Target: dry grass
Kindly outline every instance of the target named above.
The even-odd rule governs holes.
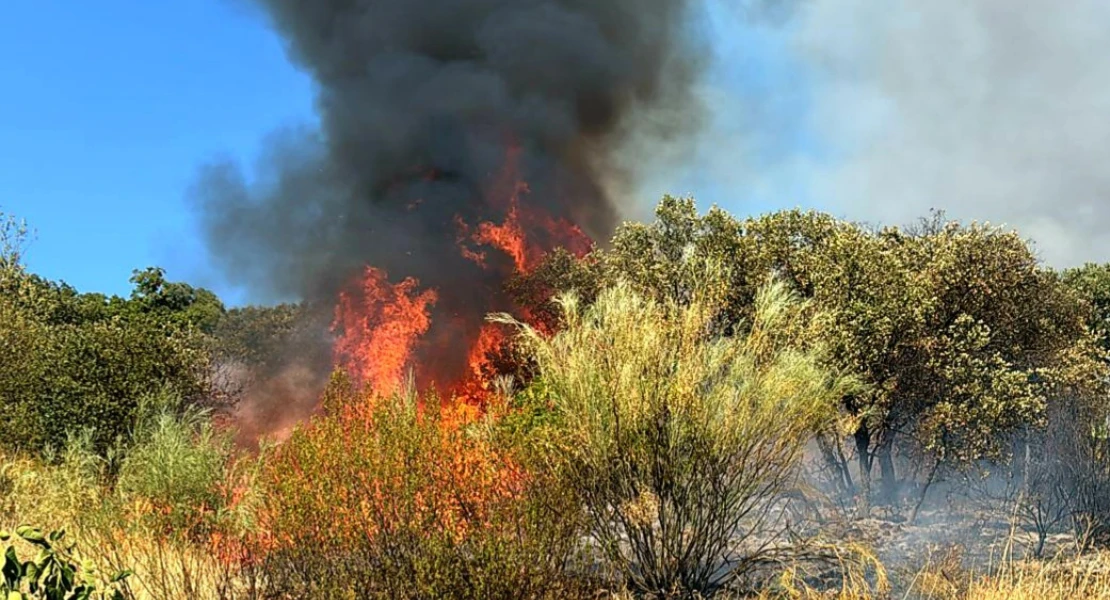
[[[110,493],[98,484],[95,466],[74,452],[53,466],[36,460],[0,456],[0,530],[31,522],[50,528],[66,527],[81,543],[82,554],[107,573],[127,566],[136,572],[129,585],[134,598],[155,600],[185,598],[212,600],[259,598],[258,575],[220,557],[215,546],[157,535],[147,527],[127,522],[127,511],[114,505],[114,513],[105,510]],[[876,572],[886,577],[881,565],[870,563],[870,575],[863,578],[860,566],[868,563],[860,555],[839,565],[845,580],[833,589],[815,589],[802,583],[804,572],[787,569],[774,585],[755,597],[764,600],[794,599],[806,600],[1110,600],[1110,551],[1071,559],[1023,562],[1009,561],[986,574],[964,571],[953,557],[943,556],[910,574],[900,576],[893,592],[886,591],[886,585],[877,585]],[[608,594],[612,598],[632,598],[626,594]]]
[[[1110,551],[1087,556],[1079,560],[1055,560],[1025,563],[1011,563],[995,569],[992,574],[979,574],[962,571],[956,566],[943,562],[931,564],[914,573],[895,593],[876,593],[858,581],[850,582],[839,589],[817,590],[801,585],[785,590],[766,591],[756,597],[762,600],[796,599],[801,600],[1073,600],[1110,600]]]
[[[1041,562],[1017,563],[1006,564],[989,575],[964,574],[958,579],[952,579],[942,586],[936,583],[938,577],[933,573],[933,584],[929,590],[918,584],[911,588],[909,597],[926,598],[930,600],[1095,600],[1110,599],[1110,553],[1099,553],[1073,560],[1052,560]]]

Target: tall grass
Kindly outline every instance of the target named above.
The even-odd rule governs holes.
[[[196,529],[195,534],[204,534],[216,524],[211,521],[226,512],[231,500],[224,484],[229,480],[229,471],[235,467],[233,457],[233,439],[229,433],[215,431],[207,412],[196,408],[179,409],[171,404],[158,407],[141,419],[133,436],[135,443],[127,452],[120,465],[116,486],[119,496],[146,505],[148,512],[170,530]]]
[[[606,558],[636,590],[657,593],[681,591],[711,593],[750,573],[779,554],[775,512],[777,501],[795,482],[798,461],[811,434],[835,416],[835,400],[850,384],[823,369],[821,350],[797,343],[809,323],[803,305],[780,283],[774,282],[759,293],[753,321],[745,327],[721,322],[709,289],[699,290],[690,304],[681,305],[645,299],[623,284],[602,292],[593,305],[583,308],[574,296],[561,297],[567,327],[552,338],[519,323],[563,427],[566,475],[579,491],[589,517],[590,532]],[[725,336],[725,330],[744,333]]]
[[[127,583],[130,593],[140,598],[232,598],[224,590],[242,587],[243,575],[233,561],[226,560],[224,540],[238,539],[250,526],[250,508],[242,496],[250,491],[251,462],[236,452],[227,434],[216,431],[207,412],[181,408],[170,393],[152,395],[127,447],[119,446],[106,456],[94,452],[90,435],[72,435],[65,448],[42,457],[0,457],[0,529],[29,523],[48,529],[66,529],[77,542],[80,551],[106,573],[131,569],[136,573]]]

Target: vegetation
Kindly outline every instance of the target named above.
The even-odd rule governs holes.
[[[599,252],[577,268],[556,256],[553,267],[530,275],[551,280],[516,282],[515,290],[590,288],[589,296],[612,280],[624,279],[650,297],[688,303],[705,276],[696,266],[707,260],[730,266],[718,318],[724,324],[741,322],[754,311],[756,294],[773,274],[784,279],[825,316],[813,335],[828,351],[828,363],[835,372],[854,374],[865,385],[839,398],[843,416],[838,432],[822,440],[831,484],[841,493],[857,497],[861,515],[870,514],[873,468],[877,458],[881,474],[880,502],[894,504],[915,485],[926,490],[946,470],[966,469],[981,460],[1003,458],[1010,434],[1044,422],[1048,401],[1066,392],[1088,396],[1102,395],[1106,374],[1086,297],[1038,262],[1026,243],[1015,234],[991,227],[943,222],[939,216],[915,228],[875,230],[813,212],[787,211],[739,221],[716,208],[699,217],[693,201],[664,198],[653,224],[629,224],[617,232],[610,250]],[[924,482],[906,481],[894,460],[905,455],[907,470],[925,469]],[[854,473],[844,457],[854,454],[857,464]],[[535,301],[536,294],[517,294],[522,301]]]
[[[812,212],[788,211],[739,220],[717,209],[699,215],[691,200],[665,198],[653,223],[622,226],[610,245],[581,259],[561,251],[508,284],[520,310],[491,318],[517,329],[487,368],[495,393],[481,408],[409,389],[385,397],[355,387],[343,372],[333,373],[314,415],[280,442],[245,448],[236,444],[235,411],[245,385],[280,373],[289,360],[325,366],[327,350],[305,305],[228,308],[210,291],[171,281],[157,267],[135,272],[128,298],[86,294],[30,273],[22,261],[31,233],[24,223],[0,214],[0,527],[13,532],[0,587],[11,598],[578,598],[595,597],[926,598],[1110,598],[1110,417],[1106,386],[1110,378],[1110,267],[1092,264],[1058,273],[1039,263],[1024,239],[998,228],[947,222],[939,215],[909,228],[873,228]]]
[[[113,444],[126,443],[143,397],[152,390],[171,387],[191,403],[199,404],[213,398],[208,357],[198,329],[224,310],[212,293],[197,294],[189,286],[165,284],[157,268],[135,274],[136,289],[131,299],[107,298],[98,294],[80,294],[68,285],[51,282],[27,272],[19,260],[20,237],[27,231],[10,221],[3,236],[6,258],[0,262],[0,437],[9,449],[37,452],[63,447],[71,433],[88,430],[97,449],[105,453]]]
[[[4,554],[4,563],[1,571],[3,578],[0,589],[8,600],[83,600],[100,599],[123,600],[124,594],[117,586],[131,574],[124,572],[112,576],[109,585],[112,589],[111,593],[99,592],[95,567],[87,562],[79,563],[73,554],[73,546],[66,543],[64,531],[55,531],[44,535],[40,530],[25,525],[16,530],[16,538],[37,549],[37,556],[32,560],[20,561],[16,545],[8,545]],[[0,531],[0,542],[9,542],[12,538],[11,534]]]
[[[715,328],[734,324],[712,322],[718,300],[710,296],[713,290],[695,288],[689,305],[643,299],[624,284],[602,291],[592,306],[583,310],[574,296],[563,296],[565,329],[551,339],[522,324],[566,436],[565,473],[586,507],[589,531],[614,569],[621,571],[635,590],[658,593],[686,589],[710,594],[747,574],[776,551],[773,508],[792,484],[805,442],[835,416],[835,397],[849,387],[824,371],[818,351],[789,347],[794,333],[808,326],[799,317],[803,307],[792,300],[785,286],[774,283],[757,296],[753,322],[744,336],[721,337]]]

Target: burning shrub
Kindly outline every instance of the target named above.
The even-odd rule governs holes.
[[[799,307],[780,283],[769,286],[758,298],[755,319],[745,335],[719,336],[713,318],[719,313],[708,288],[697,289],[696,300],[686,307],[644,299],[622,284],[602,292],[593,305],[583,311],[573,296],[562,297],[567,327],[551,339],[522,324],[527,343],[535,350],[540,372],[564,431],[567,477],[575,485],[587,510],[590,529],[602,552],[632,586],[646,592],[713,591],[744,575],[773,552],[776,503],[794,481],[795,467],[812,432],[834,414],[836,396],[847,384],[821,369],[818,351],[792,348],[788,340],[806,324]]]
[[[413,393],[399,393],[389,397],[367,398],[355,391],[344,375],[335,375],[325,395],[326,415],[314,419],[269,456],[262,472],[263,521],[271,536],[266,568],[277,591],[299,597],[316,597],[357,589],[363,597],[444,598],[538,597],[557,592],[562,569],[572,550],[572,529],[563,525],[572,512],[551,503],[560,495],[546,487],[542,498],[531,493],[537,481],[526,472],[509,449],[500,447],[491,431],[492,416],[479,417],[476,410],[459,404],[442,409],[436,401],[419,402]]]

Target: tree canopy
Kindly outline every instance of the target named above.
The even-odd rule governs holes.
[[[1047,402],[1061,393],[1095,389],[1105,376],[1092,327],[1104,326],[1090,308],[1109,305],[1105,272],[1093,267],[1064,276],[1072,285],[1063,285],[1058,274],[1040,264],[1026,241],[1013,232],[986,225],[951,222],[938,215],[915,226],[874,228],[811,211],[790,210],[739,220],[716,208],[700,216],[692,200],[668,197],[657,207],[656,222],[627,224],[617,232],[610,247],[594,253],[574,267],[565,256],[553,258],[553,268],[540,269],[530,277],[548,280],[516,283],[523,302],[538,302],[537,289],[596,289],[605,281],[624,280],[651,297],[686,302],[704,274],[699,265],[709,260],[727,266],[721,281],[728,299],[721,310],[723,323],[751,317],[755,292],[773,276],[782,277],[823,315],[814,341],[829,347],[831,368],[858,377],[866,386],[842,398],[840,431],[856,455],[858,483],[844,464],[839,466],[841,485],[858,490],[866,510],[873,459],[879,458],[886,496],[894,494],[898,479],[892,456],[895,449],[926,456],[933,469],[964,466],[1005,453],[1007,434],[1042,421]]]

